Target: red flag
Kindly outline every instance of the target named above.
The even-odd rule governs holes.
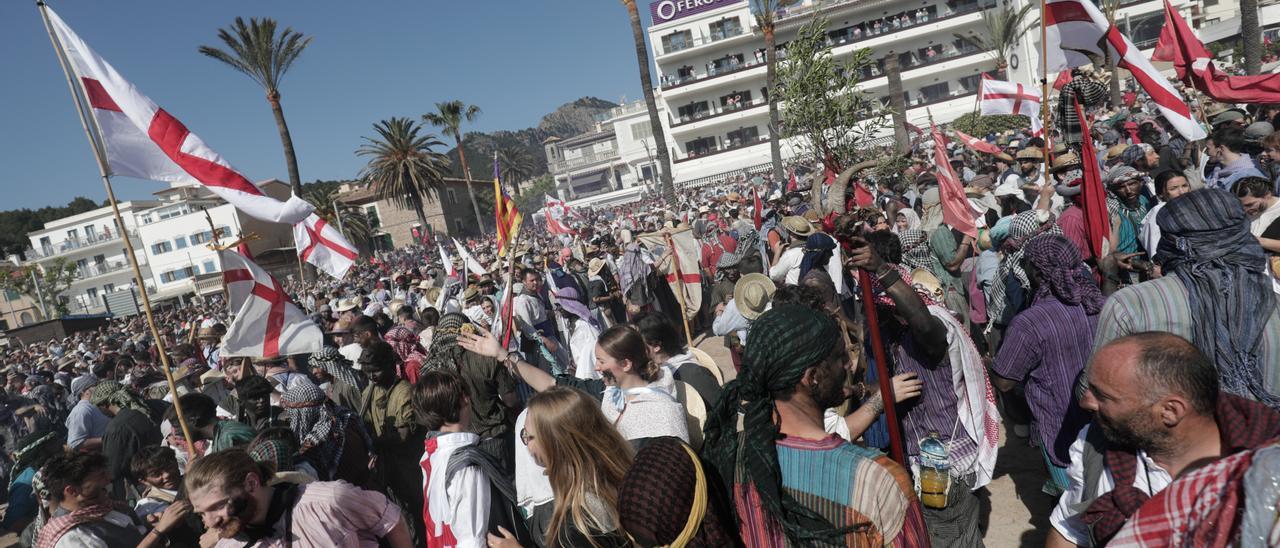
[[[859,182],[854,182],[854,202],[859,207],[868,207],[874,203],[874,197],[868,189],[864,185]]]
[[[924,133],[922,129],[915,125],[908,122],[904,122],[906,129],[914,133],[918,136],[923,136]]]
[[[952,131],[961,142],[969,148],[976,151],[994,155],[1003,151],[997,146],[954,129]]]
[[[755,229],[758,231],[762,228],[762,216],[763,206],[762,201],[759,195],[759,191],[758,187],[753,187],[753,197],[754,201],[753,208],[753,221]]]
[[[248,246],[247,242],[241,241],[236,248],[237,253],[243,256],[250,261],[254,260],[253,256]]]
[[[1197,38],[1181,15],[1165,0],[1166,23],[1163,28],[1152,56],[1153,60],[1173,62],[1179,80],[1186,82],[1215,100],[1226,103],[1280,103],[1280,74],[1269,74],[1249,76],[1229,76],[1217,69],[1213,55]]]
[[[975,213],[969,203],[959,179],[950,164],[946,150],[945,139],[941,132],[936,125],[931,124],[932,135],[934,142],[934,153],[939,189],[939,195],[943,208],[943,219],[944,223],[966,235],[977,238],[978,232],[974,221]]]
[[[836,174],[825,161],[824,163],[824,177],[823,181],[824,185],[829,185],[833,183],[836,178]]]
[[[1101,257],[1105,255],[1111,230],[1108,210],[1106,203],[1106,192],[1102,182],[1102,176],[1091,139],[1083,139],[1081,145],[1081,160],[1083,167],[1082,198],[1080,204],[1084,214],[1086,236],[1094,257]],[[1079,104],[1075,102],[1074,107],[1081,123],[1082,135],[1089,135],[1088,123]]]
[[[1073,79],[1070,69],[1061,71],[1058,76],[1053,85],[1053,90],[1059,90]]]

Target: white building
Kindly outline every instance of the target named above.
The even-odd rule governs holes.
[[[201,186],[170,186],[154,194],[159,199],[123,202],[119,204],[125,231],[134,247],[147,290],[153,302],[191,294],[197,290],[197,279],[216,278],[222,269],[217,254],[206,245],[213,240],[208,218],[225,238],[234,238],[242,232],[258,234],[259,239],[249,242],[250,251],[266,269],[279,271],[277,262],[291,266],[289,273],[297,272],[290,225],[263,222],[245,215]],[[28,234],[33,247],[25,252],[26,260],[47,268],[60,258],[77,265],[77,278],[63,295],[72,314],[96,314],[108,312],[103,296],[111,292],[128,290],[135,287],[133,272],[128,262],[121,231],[117,229],[111,207],[106,207],[47,223],[44,229]],[[290,194],[289,184],[276,180],[256,184],[268,195],[284,201]]]
[[[24,253],[28,262],[34,261],[42,268],[50,267],[60,259],[77,266],[77,278],[62,296],[72,314],[88,314],[104,312],[103,294],[134,288],[134,279],[123,239],[127,235],[135,248],[144,277],[150,277],[149,263],[142,249],[143,244],[138,234],[137,213],[157,206],[160,202],[149,200],[136,200],[119,203],[124,229],[117,226],[111,207],[104,207],[47,223],[43,229],[28,234],[32,247]]]

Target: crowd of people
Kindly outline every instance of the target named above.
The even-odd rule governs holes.
[[[637,203],[584,210],[565,218],[568,234],[529,224],[500,257],[494,235],[466,239],[469,256],[446,265],[433,243],[377,253],[360,261],[344,279],[290,280],[285,287],[325,335],[322,347],[308,354],[233,359],[219,352],[233,319],[217,297],[157,314],[159,342],[141,318],[122,318],[66,338],[6,348],[0,421],[7,502],[0,529],[20,535],[23,546],[790,546],[809,545],[982,546],[982,491],[992,481],[1001,443],[1030,444],[1043,456],[1044,491],[1059,498],[1048,519],[1048,545],[1275,544],[1280,390],[1280,311],[1277,306],[1280,217],[1280,106],[1206,106],[1207,142],[1187,142],[1135,96],[1119,107],[1098,100],[1096,83],[1083,78],[1063,89],[1063,100],[1089,105],[1089,131],[1075,117],[1059,116],[1055,146],[1023,130],[986,135],[1001,153],[979,153],[951,143],[947,167],[936,164],[932,142],[917,143],[902,174],[804,172],[785,181],[748,176]],[[940,178],[958,177],[975,218],[976,236],[946,222]],[[1106,187],[1105,212],[1090,211],[1084,182],[1095,169]],[[693,342],[722,342],[729,357],[717,362]],[[1110,221],[1102,249],[1089,218],[1098,214]]]

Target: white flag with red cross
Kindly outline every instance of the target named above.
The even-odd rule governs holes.
[[[293,226],[296,247],[300,259],[315,266],[319,269],[340,280],[343,279],[358,257],[358,252],[353,245],[348,242],[338,229],[312,212],[307,218]]]
[[[1090,56],[1100,59],[1110,54],[1110,59],[1117,60],[1117,67],[1127,69],[1156,105],[1165,119],[1188,141],[1204,139],[1208,132],[1198,123],[1180,92],[1169,82],[1119,29],[1107,19],[1093,2],[1076,0],[1047,0],[1044,17],[1046,40],[1046,66],[1041,68],[1041,75],[1091,64]]]
[[[1032,86],[1028,86],[1018,83],[982,78],[980,90],[980,112],[984,115],[1024,115],[1029,117],[1033,133],[1038,134],[1042,131],[1041,110],[1041,96]]]
[[[293,224],[303,220],[314,208],[304,200],[294,195],[285,203],[270,197],[236,170],[177,119],[150,100],[91,49],[50,9],[45,6],[55,36],[65,52],[68,63],[96,125],[110,175],[123,175],[142,179],[178,183],[198,183],[250,216],[269,222]]]
[[[228,309],[236,313],[222,344],[221,353],[222,357],[275,357],[309,353],[320,350],[323,343],[323,332],[307,315],[292,302],[282,286],[268,273],[252,261],[231,250],[219,251],[229,299]]]

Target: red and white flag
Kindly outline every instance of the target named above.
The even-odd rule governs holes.
[[[1185,20],[1171,4],[1166,0],[1165,5],[1166,22],[1159,37],[1152,56],[1153,60],[1173,62],[1179,79],[1188,83],[1215,100],[1224,103],[1280,103],[1280,74],[1270,74],[1239,76],[1231,76],[1219,70],[1213,60],[1214,56],[1195,35]]]
[[[1041,109],[1041,95],[1033,86],[1028,86],[1018,83],[981,78],[979,101],[980,113],[984,115],[1024,115],[1028,117],[1034,134],[1042,132]]]
[[[1092,63],[1087,54],[1103,57],[1102,47],[1108,47],[1113,59],[1118,59],[1117,66],[1129,71],[1155,103],[1163,115],[1183,137],[1190,141],[1201,140],[1207,136],[1205,129],[1195,120],[1183,97],[1120,30],[1109,23],[1093,2],[1077,0],[1048,0],[1043,15],[1046,26],[1047,66],[1041,68],[1041,76]]]
[[[452,257],[448,255],[444,248],[441,244],[437,243],[438,252],[440,255],[442,263],[446,273],[446,277],[457,277],[458,273],[453,263]]]
[[[572,215],[571,210],[564,201],[553,199],[549,197],[545,200],[544,211],[548,231],[552,234],[573,234],[576,232],[568,226],[568,217]]]
[[[978,233],[975,221],[977,214],[973,209],[965,194],[963,186],[951,165],[946,151],[945,138],[935,124],[931,128],[934,142],[934,158],[939,189],[939,196],[943,209],[943,219],[944,223],[964,234],[976,238]]]
[[[307,218],[293,226],[296,248],[301,259],[334,277],[341,280],[353,265],[359,254],[355,247],[347,241],[338,229],[312,212]]]
[[[994,155],[1003,152],[998,146],[964,133],[958,130],[952,129],[952,132],[960,142],[969,148],[976,151]]]
[[[247,214],[263,221],[292,224],[302,221],[314,208],[296,195],[284,203],[266,195],[169,113],[159,107],[124,78],[108,63],[91,49],[48,6],[41,6],[46,11],[55,36],[65,52],[70,68],[96,123],[110,175],[121,175],[143,179],[176,183],[198,183]]]
[[[478,276],[484,276],[487,272],[485,269],[459,242],[455,237],[452,240],[463,262],[465,269]]]
[[[219,251],[229,299],[229,310],[235,311],[235,316],[222,343],[221,352],[222,357],[275,357],[310,353],[322,349],[323,334],[320,328],[292,302],[282,286],[268,273],[252,261],[231,250]]]
[[[658,232],[640,234],[636,239],[651,250],[661,246],[670,253],[670,259],[659,266],[675,294],[678,284],[683,290],[683,301],[687,317],[695,317],[701,307],[702,286],[699,265],[701,247],[689,227],[673,231],[665,229]]]

